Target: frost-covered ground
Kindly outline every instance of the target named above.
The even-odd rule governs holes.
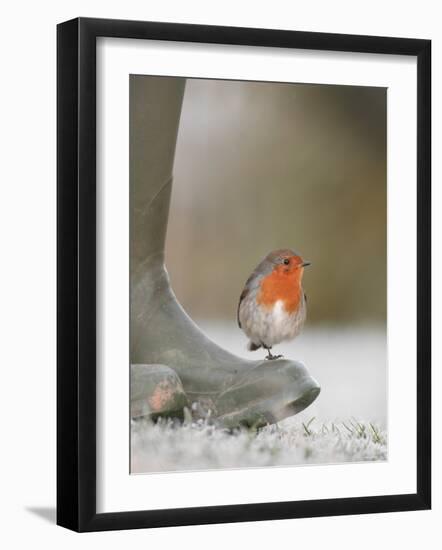
[[[179,470],[195,470],[225,468],[238,468],[327,463],[374,461],[387,460],[386,432],[375,425],[357,422],[351,419],[344,423],[332,423],[324,424],[313,420],[307,424],[292,419],[285,421],[279,425],[269,426],[256,433],[244,430],[232,434],[221,429],[201,422],[178,427],[166,422],[155,425],[140,423],[134,425],[132,433],[132,473]]]
[[[307,329],[294,343],[277,347],[277,353],[303,361],[321,386],[321,393],[315,402],[303,412],[274,426],[269,426],[256,433],[244,430],[231,434],[216,426],[200,422],[178,426],[166,421],[153,426],[148,422],[137,422],[132,425],[131,456],[133,473],[185,470],[256,467],[304,464],[387,460],[387,387],[386,336],[384,328]],[[240,356],[253,358],[262,352],[248,353],[245,348],[245,338],[239,330],[221,325],[200,322],[199,324],[214,341]]]

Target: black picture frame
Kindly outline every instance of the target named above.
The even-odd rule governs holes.
[[[57,524],[76,531],[90,531],[249,521],[430,509],[431,502],[431,203],[431,40],[331,34],[308,32],[83,18],[79,18],[57,25],[57,142],[57,229]],[[108,513],[96,513],[96,153],[96,37],[111,37],[219,44],[276,47],[414,56],[417,60],[417,347],[417,451],[417,493],[366,497],[218,506]]]

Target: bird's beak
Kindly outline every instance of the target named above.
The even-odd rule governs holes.
[[[306,261],[304,261],[301,265],[302,267],[306,267],[312,264],[310,263],[312,262]]]

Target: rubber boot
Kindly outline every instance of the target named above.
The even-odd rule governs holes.
[[[182,385],[181,381],[175,371],[165,365],[158,364],[150,365],[143,365],[135,364],[131,366],[131,419],[136,420],[142,418],[149,417],[154,420],[161,416],[182,419],[184,418],[184,408],[190,406]]]
[[[145,372],[149,371],[149,365],[163,365],[176,372],[189,405],[196,404],[198,409],[206,411],[224,425],[231,428],[242,425],[257,427],[276,422],[301,411],[311,404],[320,392],[320,388],[302,363],[286,359],[250,361],[239,358],[216,345],[197,327],[178,302],[171,288],[164,262],[164,250],[172,182],[172,172],[176,141],[185,83],[185,79],[178,78],[133,76],[130,80],[130,178],[131,202],[131,364],[142,364]],[[156,389],[154,382],[146,398]],[[138,383],[134,377],[131,384]]]

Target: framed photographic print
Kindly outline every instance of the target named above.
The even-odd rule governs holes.
[[[74,530],[89,531],[428,509],[431,503],[430,226],[430,87],[431,45],[429,40],[79,18],[58,25],[58,247],[57,524]]]

